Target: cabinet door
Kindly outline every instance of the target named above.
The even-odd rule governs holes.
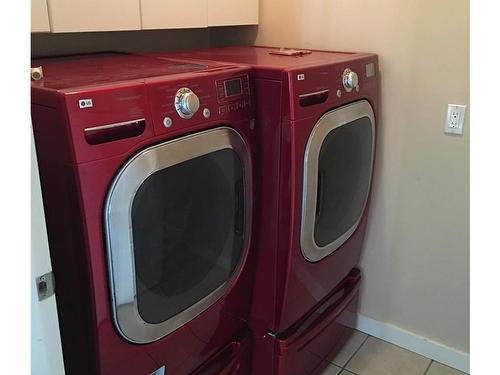
[[[31,32],[50,32],[50,27],[46,0],[31,0]]]
[[[258,24],[259,0],[241,0],[237,1],[233,0],[208,0],[208,26],[219,26],[242,25]]]
[[[185,0],[181,1],[171,0],[141,0],[141,7],[142,29],[162,29],[185,28],[194,28],[207,27],[207,0]]]
[[[140,18],[140,8],[138,0],[48,0],[50,20],[53,32],[71,32],[94,31],[135,30],[141,29]]]

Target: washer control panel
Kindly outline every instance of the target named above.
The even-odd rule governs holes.
[[[174,104],[176,110],[180,117],[187,119],[191,118],[198,110],[200,106],[200,102],[198,96],[190,89],[185,87],[179,89],[175,95]]]
[[[147,83],[147,94],[154,123],[154,130],[156,134],[173,133],[190,129],[194,126],[200,126],[207,124],[225,123],[230,124],[242,121],[247,121],[255,116],[253,106],[251,78],[252,74],[251,68],[237,66],[219,70],[205,72],[201,74],[183,74],[152,78]]]
[[[232,112],[236,112],[251,106],[250,95],[250,85],[248,75],[241,75],[243,76],[233,77],[229,79],[219,80],[216,81],[217,94],[219,105],[218,111],[220,115],[228,114]]]
[[[250,88],[248,75],[241,75],[243,76],[233,77],[229,79],[220,80],[216,80],[217,94],[219,102],[225,102],[238,100],[245,96],[248,96],[250,93]]]

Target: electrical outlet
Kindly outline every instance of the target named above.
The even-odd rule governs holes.
[[[465,115],[466,105],[461,105],[449,104],[444,132],[451,134],[456,134],[460,135],[463,134],[463,127]]]

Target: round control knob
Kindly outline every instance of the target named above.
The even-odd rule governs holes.
[[[342,81],[344,88],[348,93],[358,86],[358,77],[357,73],[356,73],[348,68],[344,70],[342,77]]]
[[[174,103],[176,110],[180,117],[187,119],[191,118],[198,110],[200,105],[199,99],[195,93],[188,88],[182,88],[177,91],[175,98],[175,103]]]

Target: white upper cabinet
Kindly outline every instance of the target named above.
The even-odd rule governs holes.
[[[204,28],[211,26],[225,26],[258,24],[259,0],[82,0],[32,0],[31,14],[32,20],[32,32],[46,32],[51,31],[56,33],[153,29]]]
[[[50,27],[46,0],[31,0],[31,32],[50,32]]]
[[[104,31],[135,30],[141,29],[140,10],[139,0],[48,0],[50,21],[53,32],[71,32]]]
[[[184,0],[180,1],[172,0],[141,0],[141,16],[143,29],[163,29],[186,28],[202,28],[207,26],[207,0]]]
[[[258,24],[259,6],[259,0],[208,0],[208,26],[222,26]]]

